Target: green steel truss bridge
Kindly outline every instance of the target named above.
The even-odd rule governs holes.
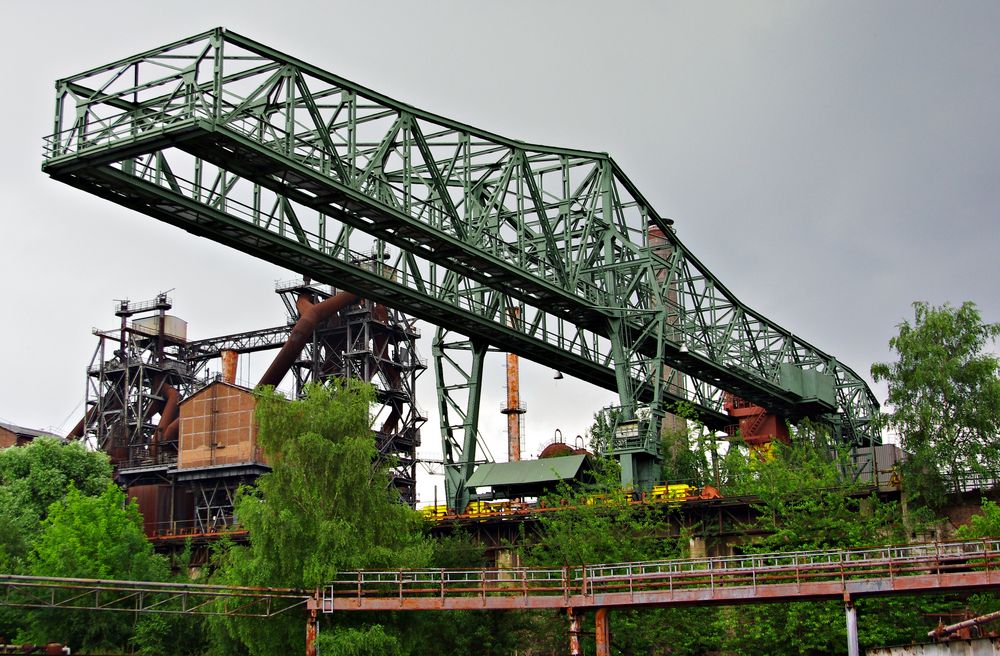
[[[647,485],[659,456],[659,420],[678,401],[689,402],[711,428],[734,423],[722,409],[726,391],[791,420],[810,417],[826,420],[847,444],[878,443],[872,424],[878,408],[874,395],[854,371],[740,302],[677,237],[670,220],[659,215],[608,154],[527,144],[416,109],[227,30],[219,28],[57,81],[53,133],[46,138],[43,170],[56,179],[181,228],[332,285],[399,308],[439,327],[433,346],[449,502],[464,508],[464,484],[474,467],[483,364],[488,347],[508,351],[618,393],[628,431],[621,431],[610,450],[622,460],[625,484]]]

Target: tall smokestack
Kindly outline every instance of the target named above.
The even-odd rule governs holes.
[[[229,384],[235,384],[236,380],[239,353],[236,350],[221,350],[222,372],[222,381]]]
[[[520,403],[519,392],[519,363],[518,356],[513,353],[507,353],[506,357],[507,389],[507,405],[501,412],[507,416],[508,450],[508,461],[521,461],[521,432],[520,427],[521,417],[525,411]],[[507,324],[511,327],[516,327],[520,321],[520,308],[512,307],[508,311]]]
[[[650,222],[647,228],[647,246],[651,249],[653,254],[669,262],[673,252],[673,245],[661,227],[657,224]],[[665,365],[662,372],[663,379],[669,381],[673,376],[673,380],[668,387],[668,391],[685,397],[685,380],[683,374]],[[667,412],[662,421],[661,430],[686,432],[688,423],[682,418]],[[667,319],[669,326],[667,337],[676,340],[681,340],[680,332],[675,328],[677,321],[677,313],[670,313]],[[676,305],[678,299],[676,283],[672,281],[667,290],[668,303]],[[656,277],[661,283],[666,279],[667,269],[663,268],[656,272]]]

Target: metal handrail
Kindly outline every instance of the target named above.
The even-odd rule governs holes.
[[[571,596],[621,592],[658,592],[666,590],[699,589],[712,590],[725,587],[754,587],[771,584],[796,584],[881,578],[896,578],[920,574],[938,574],[974,568],[995,569],[1000,563],[1000,537],[972,541],[942,542],[845,550],[841,549],[740,555],[736,556],[602,564],[558,568],[428,569],[364,570],[339,573],[323,590],[324,598],[370,598],[439,597],[476,595],[505,596]]]

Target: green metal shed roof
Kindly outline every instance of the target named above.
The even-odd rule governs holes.
[[[550,483],[576,478],[584,464],[587,455],[575,455],[542,459],[499,463],[485,463],[479,466],[467,482],[467,488],[517,486]]]

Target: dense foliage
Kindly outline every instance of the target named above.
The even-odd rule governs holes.
[[[931,506],[941,503],[946,490],[959,490],[961,477],[970,473],[996,472],[1000,469],[1000,359],[987,351],[1000,332],[1000,324],[984,323],[974,303],[966,302],[957,308],[947,305],[936,307],[923,302],[913,303],[915,320],[902,322],[898,327],[898,334],[888,342],[897,356],[896,362],[874,364],[870,370],[876,381],[887,381],[888,401],[893,410],[885,416],[886,424],[899,432],[903,449],[912,455],[906,469],[907,487]]]
[[[64,444],[55,437],[37,437],[30,445],[0,450],[0,573],[28,574],[28,559],[42,529],[42,523],[48,515],[50,505],[64,498],[71,486],[83,494],[92,495],[100,494],[111,481],[111,467],[106,455],[88,451],[80,444]],[[26,613],[0,606],[0,635],[13,639],[26,629],[28,618]]]
[[[160,581],[166,579],[168,572],[166,559],[155,554],[143,531],[142,518],[134,501],[126,503],[125,494],[115,485],[110,483],[98,496],[89,496],[71,486],[63,499],[52,504],[29,558],[31,574],[40,576],[122,580]],[[85,646],[93,650],[119,651],[126,648],[132,636],[134,618],[126,614],[60,610],[32,612],[30,626],[24,634],[33,642],[54,641],[72,645]]]
[[[370,385],[351,380],[310,386],[301,400],[287,400],[271,388],[257,392],[258,439],[273,469],[259,479],[254,488],[243,488],[236,498],[235,511],[249,535],[249,545],[231,548],[219,558],[215,581],[239,585],[313,588],[334,577],[337,571],[370,568],[418,567],[427,564],[431,550],[423,538],[420,516],[393,498],[384,466],[373,466],[376,454],[369,413],[375,395]],[[230,619],[220,620],[219,633],[225,633],[223,649],[265,655],[291,652],[304,644],[304,622],[292,615],[288,619],[265,622]],[[339,653],[350,653],[352,641],[374,639],[382,634],[377,625],[341,631],[334,625],[321,632],[322,643]],[[392,654],[391,641],[378,640]]]
[[[104,491],[111,480],[111,466],[105,454],[86,450],[80,443],[64,444],[55,437],[40,437],[23,447],[0,450],[0,571],[19,572],[24,569],[31,545],[37,536],[51,504],[63,499],[71,485],[83,495],[97,495]]]

